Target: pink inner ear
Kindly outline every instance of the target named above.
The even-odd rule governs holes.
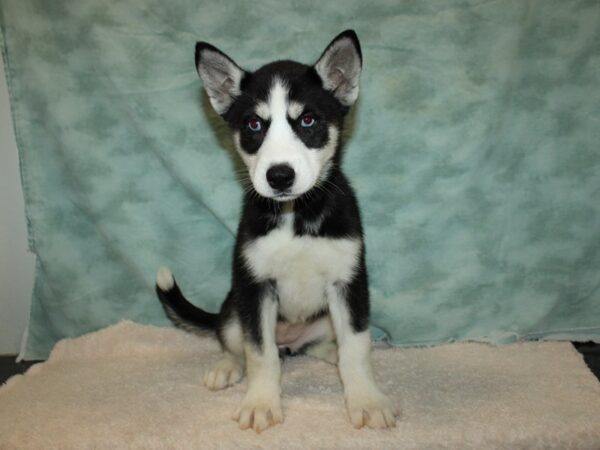
[[[322,80],[325,88],[333,93],[336,98],[345,106],[350,106],[355,102],[358,95],[358,87],[362,63],[359,49],[351,39],[346,37],[335,41],[329,46],[314,67]]]

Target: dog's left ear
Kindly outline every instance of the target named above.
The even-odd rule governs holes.
[[[353,30],[346,30],[333,39],[314,66],[316,71],[323,83],[324,88],[332,92],[342,105],[349,107],[353,105],[358,96],[359,90],[359,82],[362,65],[362,57],[359,40],[356,34]]]

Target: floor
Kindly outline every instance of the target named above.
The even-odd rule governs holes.
[[[16,356],[12,355],[2,355],[0,358],[0,383],[4,383],[7,379],[14,375],[24,373],[29,367],[37,362],[37,361],[24,362],[18,363],[15,362]]]
[[[574,343],[575,348],[583,355],[585,361],[588,366],[598,379],[600,382],[600,344],[596,344],[590,342],[586,343]]]
[[[574,343],[575,348],[582,354],[587,365],[598,379],[600,382],[600,344],[588,343]],[[20,374],[24,372],[32,365],[36,363],[36,361],[32,361],[17,363],[16,364],[14,355],[7,355],[3,356],[0,356],[0,384],[4,383],[7,379],[16,374]]]

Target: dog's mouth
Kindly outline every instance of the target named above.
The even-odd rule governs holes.
[[[292,200],[296,199],[299,195],[294,195],[289,191],[284,191],[282,192],[278,192],[271,198],[274,200],[279,202],[283,202]]]
[[[293,188],[281,190],[270,189],[265,192],[253,183],[252,183],[251,187],[254,192],[260,197],[277,202],[283,202],[292,201],[304,195],[304,192],[293,192]]]

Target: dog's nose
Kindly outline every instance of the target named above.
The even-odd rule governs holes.
[[[271,167],[267,170],[266,177],[269,184],[273,189],[282,191],[292,186],[294,181],[295,175],[293,168],[286,164],[278,164]]]

